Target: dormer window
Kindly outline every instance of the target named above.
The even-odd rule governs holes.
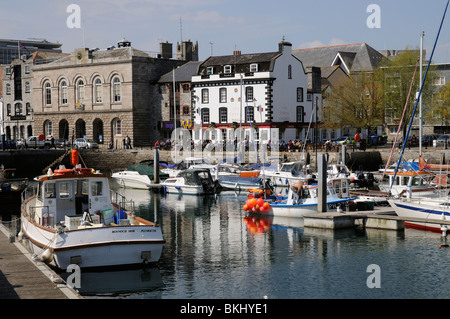
[[[250,72],[258,72],[258,64],[254,63],[252,64],[250,64]]]
[[[207,75],[212,75],[214,72],[214,67],[207,67]]]
[[[229,74],[232,73],[232,66],[230,65],[225,65],[224,68],[224,72],[225,74]]]

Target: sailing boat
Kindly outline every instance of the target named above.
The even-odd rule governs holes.
[[[440,230],[443,221],[450,221],[450,202],[447,196],[442,196],[437,199],[425,198],[389,199],[388,201],[395,211],[397,215],[406,219],[405,225],[427,229],[436,230]],[[423,88],[425,81],[432,59],[449,4],[450,1],[448,0],[445,9],[433,48],[424,77],[422,81],[419,93],[410,121],[404,142],[401,150],[399,162],[401,161],[412,123]],[[398,165],[394,173],[397,174],[398,170]]]

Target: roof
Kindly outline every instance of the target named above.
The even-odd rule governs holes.
[[[305,67],[315,66],[319,67],[330,66],[334,64],[339,64],[339,61],[335,61],[338,55],[342,62],[348,67],[350,72],[354,72],[371,71],[378,67],[383,59],[383,55],[365,43],[358,43],[354,44],[350,44],[303,49],[297,49],[292,51],[292,54],[302,61]]]
[[[198,68],[202,61],[190,61],[175,69],[175,81],[178,82],[191,82],[191,79],[193,75],[197,74]],[[173,74],[173,70],[163,75],[158,82],[161,83],[172,83],[174,78]]]

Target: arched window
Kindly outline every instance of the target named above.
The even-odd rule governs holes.
[[[84,81],[83,80],[79,80],[77,83],[76,90],[76,103],[79,104],[84,104],[85,93],[84,89],[85,89],[84,85]]]
[[[22,103],[16,103],[15,106],[15,115],[22,115]]]
[[[112,95],[113,93],[113,101],[116,102],[120,102],[121,100],[121,86],[120,79],[117,77],[116,76],[113,80],[112,91],[113,89]]]
[[[53,135],[53,126],[51,121],[50,120],[46,120],[44,123],[44,135],[47,136]]]
[[[11,94],[11,86],[8,82],[6,85],[6,94],[9,95]]]
[[[46,105],[51,105],[51,84],[48,82],[46,82],[44,86],[45,102]]]
[[[27,102],[26,105],[26,115],[30,115],[31,113],[31,106],[29,102]]]
[[[61,104],[67,104],[68,102],[68,90],[67,83],[66,81],[62,81],[61,84]]]
[[[292,66],[290,65],[288,65],[288,79],[292,79]]]
[[[102,84],[100,79],[98,77],[94,82],[94,103],[101,103],[102,101]]]

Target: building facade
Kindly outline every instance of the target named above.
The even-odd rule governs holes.
[[[235,51],[233,55],[227,56],[215,56],[207,58],[198,68],[198,73],[192,77],[192,100],[193,124],[195,128],[201,128],[204,133],[202,139],[211,139],[209,127],[221,131],[222,138],[226,140],[233,137],[233,131],[239,127],[244,128],[246,138],[258,140],[262,139],[267,140],[271,139],[273,132],[278,131],[278,138],[286,140],[304,139],[314,107],[321,108],[320,77],[320,69],[311,68],[306,71],[301,61],[292,55],[292,44],[283,41],[279,43],[279,50],[275,52],[251,54],[243,54]],[[252,128],[256,130],[256,137],[251,133]],[[201,138],[194,135],[194,140]]]
[[[92,139],[101,144],[113,143],[114,147],[121,148],[126,137],[130,137],[134,146],[150,146],[159,138],[158,123],[161,117],[157,80],[174,67],[184,64],[184,61],[151,57],[146,53],[132,47],[130,42],[124,39],[118,43],[118,48],[102,50],[77,49],[66,57],[52,63],[34,66],[34,106],[35,134],[43,134],[65,139],[84,137]]]

